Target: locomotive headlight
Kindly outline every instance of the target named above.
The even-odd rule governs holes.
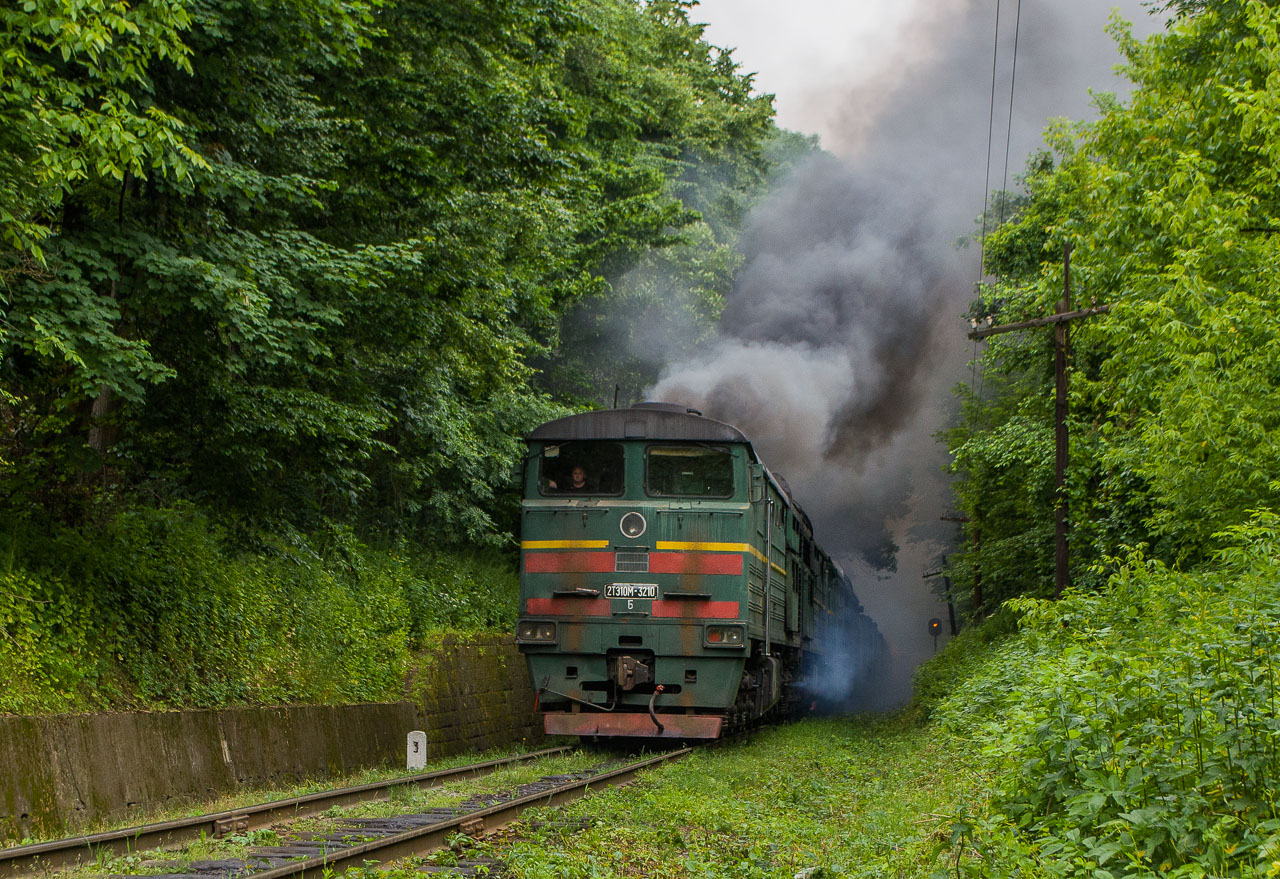
[[[740,625],[708,625],[704,631],[704,642],[707,646],[716,647],[742,648],[745,643],[745,628]]]
[[[624,515],[621,519],[619,525],[621,531],[624,536],[628,538],[633,539],[640,537],[645,531],[647,527],[647,522],[642,514],[632,511]]]
[[[518,642],[525,643],[550,643],[556,641],[556,623],[542,621],[522,620],[517,625],[516,637]]]

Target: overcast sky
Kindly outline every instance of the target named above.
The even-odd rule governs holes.
[[[730,48],[745,72],[755,72],[758,91],[775,93],[778,124],[795,130],[818,134],[826,148],[841,154],[857,148],[838,134],[847,124],[847,94],[870,82],[889,80],[933,53],[927,42],[946,39],[955,16],[977,16],[989,34],[994,34],[996,0],[790,0],[702,0],[691,14],[693,20],[707,23],[706,39],[714,45]],[[1151,33],[1162,21],[1148,15],[1140,0],[1113,0],[1109,2],[1022,3],[1017,77],[1032,83],[1038,69],[1053,70],[1058,81],[1052,103],[1015,112],[1014,150],[1016,168],[1038,144],[1045,121],[1054,116],[1083,117],[1090,113],[1088,90],[1124,91],[1124,82],[1110,71],[1120,59],[1104,29],[1112,8],[1134,25],[1139,36]],[[1007,124],[1007,105],[1017,0],[1001,0],[1000,80],[997,85],[997,127],[1002,132]],[[1074,21],[1059,45],[1052,45],[1052,33],[1036,42],[1028,42],[1054,28],[1046,27],[1050,6],[1069,10]],[[990,56],[973,74],[990,88]],[[945,22],[930,34],[928,22]],[[974,121],[985,130],[986,118]],[[1018,93],[1019,102],[1031,96]],[[1062,70],[1070,71],[1064,82]]]

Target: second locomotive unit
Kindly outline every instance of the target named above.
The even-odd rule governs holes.
[[[786,706],[800,695],[795,685],[807,662],[835,648],[853,668],[866,668],[883,641],[861,610],[848,579],[814,541],[811,524],[782,481],[760,461],[747,437],[735,427],[671,404],[645,403],[630,408],[590,412],[554,420],[537,428],[528,438],[522,510],[521,610],[516,639],[527,658],[548,734],[711,739]]]

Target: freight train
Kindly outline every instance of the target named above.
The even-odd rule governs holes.
[[[844,688],[866,686],[885,646],[873,622],[864,614],[847,577],[813,539],[812,525],[782,480],[762,463],[746,436],[735,427],[673,404],[641,403],[630,408],[588,412],[547,422],[530,433],[524,470],[518,646],[526,656],[547,733],[583,737],[656,737],[689,740],[713,739],[769,715],[811,705],[832,685],[813,681],[807,693],[802,678],[835,656]]]

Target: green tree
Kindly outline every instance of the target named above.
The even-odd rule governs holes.
[[[180,179],[203,162],[184,141],[182,125],[147,95],[148,71],[159,62],[190,72],[190,51],[181,38],[192,22],[184,0],[145,0],[133,3],[104,0],[20,0],[0,11],[0,117],[0,240],[14,251],[0,266],[6,278],[21,270],[34,270],[43,258],[41,243],[52,232],[63,197],[81,182],[99,180],[122,181],[127,173],[138,177],[153,172]]]
[[[562,409],[538,378],[536,364],[556,363],[562,317],[575,303],[601,295],[636,266],[672,262],[703,324],[713,320],[733,266],[733,229],[771,164],[761,151],[772,130],[770,100],[754,95],[728,55],[704,44],[683,3],[616,0],[529,0],[510,4],[277,0],[191,2],[171,9],[183,40],[164,52],[152,46],[117,88],[175,139],[146,161],[67,180],[43,242],[44,267],[16,275],[6,294],[4,459],[11,502],[80,516],[96,494],[193,498],[250,521],[315,527],[334,519],[384,533],[425,534],[436,540],[493,539],[510,526],[512,475],[523,431]],[[31,8],[11,20],[38,31]]]
[[[705,43],[702,26],[690,21],[690,4],[668,1],[645,4],[639,16],[625,4],[600,4],[610,10],[594,44],[577,47],[571,57],[569,85],[604,118],[636,133],[624,152],[611,152],[609,174],[645,168],[645,198],[661,199],[671,213],[647,224],[648,237],[634,237],[632,244],[615,249],[599,266],[605,282],[569,307],[562,324],[563,345],[540,364],[545,370],[544,385],[561,394],[598,405],[610,405],[617,384],[623,405],[655,381],[660,367],[707,338],[714,330],[742,257],[735,247],[748,209],[767,190],[774,173],[797,153],[813,150],[815,144],[772,126],[772,96],[752,94],[752,76],[742,74],[730,53]]]
[[[1139,44],[1119,23],[1113,27],[1136,87],[1128,104],[1103,97],[1097,124],[1051,134],[1057,164],[1034,163],[1022,211],[989,239],[987,266],[999,279],[984,290],[973,316],[1014,321],[1050,312],[1061,291],[1061,245],[1071,243],[1075,300],[1111,303],[1111,313],[1073,327],[1071,518],[1074,575],[1086,585],[1102,572],[1096,565],[1122,545],[1147,544],[1155,557],[1190,566],[1209,558],[1222,531],[1246,521],[1251,510],[1275,508],[1277,495],[1280,327],[1274,319],[1276,240],[1277,107],[1274,92],[1280,12],[1265,2],[1214,4],[1182,4],[1169,31]],[[1025,339],[992,341],[981,356],[988,393],[968,403],[961,424],[951,434],[961,507],[981,526],[981,549],[958,558],[957,575],[1004,578],[1007,591],[1044,591],[1049,532],[1052,495],[1043,488],[1051,452],[1040,425],[1047,426],[1051,391],[1044,344]],[[1023,535],[1025,553],[1002,553],[992,540]]]

